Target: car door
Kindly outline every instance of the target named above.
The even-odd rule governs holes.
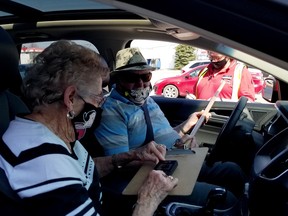
[[[183,90],[186,94],[188,93],[192,93],[193,95],[194,90],[193,90],[198,78],[198,73],[204,68],[202,67],[196,67],[195,69],[189,70],[191,71],[184,76],[182,78],[181,84],[180,84]]]
[[[210,101],[198,100],[192,100],[180,98],[175,98],[153,97],[164,113],[170,123],[173,127],[180,124],[188,118],[190,114],[197,111],[204,110],[207,106]],[[196,134],[196,138],[198,143],[214,144],[221,129],[231,114],[237,103],[238,102],[226,102],[216,101],[213,105],[210,111],[213,115],[209,120],[207,124],[203,125]],[[248,103],[246,107],[249,113],[255,122],[254,130],[259,131],[270,122],[277,112],[273,104],[265,103],[267,104],[255,103]]]

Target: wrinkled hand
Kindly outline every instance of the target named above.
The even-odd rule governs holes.
[[[168,194],[171,190],[177,186],[178,180],[177,178],[173,178],[172,176],[167,176],[163,171],[157,170],[152,170],[149,174],[146,180],[139,190],[138,193],[138,197],[137,204],[148,210],[148,209],[154,211],[156,210],[158,206],[161,202]]]
[[[190,125],[190,127],[193,127],[197,122],[202,115],[203,115],[204,111],[205,110],[203,110],[199,112],[195,112],[190,115],[188,119],[188,121]],[[207,113],[205,116],[205,122],[206,124],[211,116],[211,113]]]
[[[198,142],[197,144],[196,138],[186,134],[179,139],[177,139],[174,146],[177,148],[184,149],[189,149],[197,147],[199,147]]]
[[[166,150],[166,146],[162,144],[157,144],[156,142],[152,141],[146,145],[136,149],[135,148],[136,160],[145,161],[151,161],[156,163],[156,165],[159,161],[160,160],[165,160]]]

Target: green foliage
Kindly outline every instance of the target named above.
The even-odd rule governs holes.
[[[177,71],[186,65],[191,61],[195,60],[196,58],[195,52],[195,48],[191,46],[187,45],[180,44],[174,49],[176,49],[175,56],[175,62],[174,66]]]

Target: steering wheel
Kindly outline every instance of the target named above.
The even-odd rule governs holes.
[[[229,135],[232,131],[240,117],[246,105],[248,100],[246,97],[242,96],[235,107],[226,123],[225,123],[221,129],[216,141],[212,149],[210,154],[205,162],[209,165],[211,165],[218,160],[221,155],[225,151],[227,143],[225,141]]]
[[[255,159],[253,163],[252,173],[253,177],[249,183],[249,199],[251,207],[248,209],[253,211],[253,215],[287,215],[288,204],[287,202],[288,186],[287,188],[288,172],[288,127],[280,132],[264,144],[256,154]]]

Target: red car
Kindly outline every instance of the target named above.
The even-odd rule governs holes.
[[[188,71],[180,75],[175,76],[161,79],[155,82],[153,89],[156,95],[162,95],[165,97],[175,98],[180,97],[185,97],[188,93],[192,93],[193,86],[196,84],[198,74],[203,68],[207,66],[207,63],[206,65],[202,65],[195,67]],[[251,73],[254,84],[254,88],[256,94],[262,91],[264,82],[263,78],[263,74],[262,71],[254,68],[248,67],[249,72]]]
[[[207,63],[206,65],[202,65],[195,67],[188,71],[177,76],[160,79],[160,80],[156,81],[153,87],[154,91],[156,95],[162,95],[165,97],[175,98],[180,97],[185,97],[188,91],[190,94],[192,91],[193,86],[195,85],[197,80],[198,74],[203,68],[207,66]]]
[[[258,69],[252,67],[248,67],[248,71],[251,73],[254,84],[255,93],[257,94],[261,93],[264,85],[264,79],[262,71]]]

